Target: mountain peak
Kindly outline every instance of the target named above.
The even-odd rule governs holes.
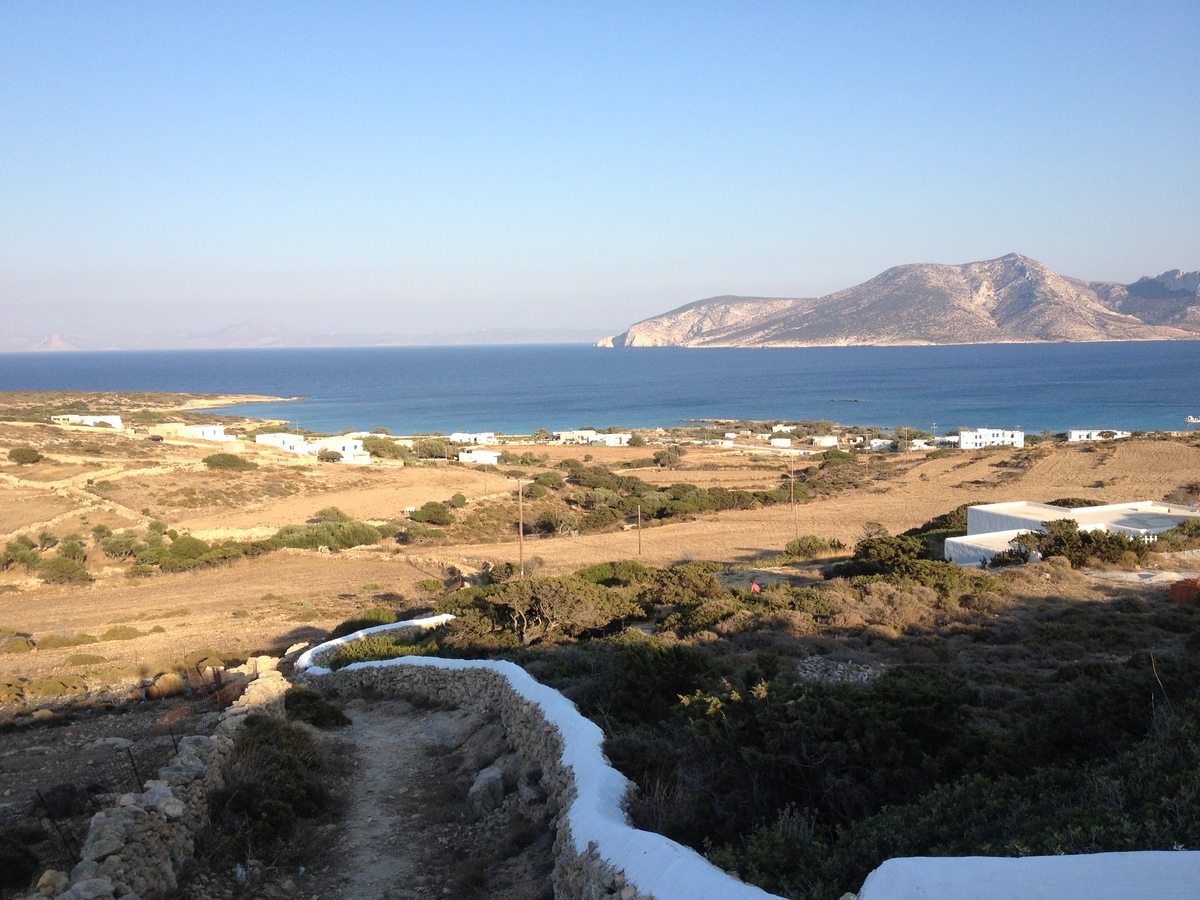
[[[1200,339],[1200,273],[1169,272],[1128,286],[1063,277],[1036,260],[1014,252],[996,259],[956,265],[924,263],[895,266],[862,284],[819,298],[755,298],[724,296],[695,302],[632,325],[628,331],[600,342],[599,346],[758,347]]]

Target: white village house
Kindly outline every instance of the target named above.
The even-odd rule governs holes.
[[[498,465],[501,454],[501,451],[493,450],[477,449],[473,448],[460,451],[457,457],[459,462],[488,465]]]
[[[1069,430],[1067,433],[1067,442],[1086,442],[1125,438],[1130,436],[1130,432],[1126,431],[1108,430],[1100,429],[1102,430]]]
[[[363,449],[362,440],[345,436],[340,436],[308,441],[303,435],[280,433],[258,434],[255,439],[256,443],[275,447],[299,455],[317,456],[322,450],[334,451],[341,455],[340,464],[365,465],[370,464],[370,453]]]
[[[948,538],[945,542],[944,558],[964,566],[978,566],[990,560],[997,553],[1011,548],[1011,541],[1020,534],[1044,530],[1045,522],[1072,518],[1081,530],[1099,530],[1136,536],[1152,542],[1156,534],[1169,530],[1189,520],[1200,519],[1200,509],[1152,501],[1073,508],[1068,508],[1033,502],[1016,501],[967,507],[967,536]]]
[[[181,422],[171,422],[149,426],[148,431],[152,435],[219,442],[232,442],[237,440],[236,436],[226,434],[224,425],[187,425]]]
[[[120,415],[53,415],[50,420],[56,424],[78,425],[94,427],[104,425],[116,429],[123,429],[123,423]]]
[[[451,443],[462,444],[492,444],[496,443],[496,436],[495,432],[485,432],[471,433],[458,431],[451,434],[449,438]]]
[[[959,429],[959,445],[961,449],[978,449],[990,446],[1012,446],[1018,448],[1024,448],[1024,432],[1020,430],[1009,430],[986,428],[970,430]]]
[[[597,431],[590,429],[583,429],[579,430],[568,430],[553,432],[553,438],[555,442],[562,444],[590,445],[597,437]]]

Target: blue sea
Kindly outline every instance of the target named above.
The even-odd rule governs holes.
[[[1032,431],[1084,428],[1185,430],[1186,415],[1200,415],[1200,342],[1167,342],[764,349],[603,349],[580,345],[337,348],[0,354],[0,390],[154,391],[264,394],[304,400],[241,407],[237,412],[288,420],[299,427],[328,432],[386,427],[394,433],[470,430],[528,433],[536,429],[669,426],[698,418],[819,420],[893,428],[899,424],[942,432],[958,427],[1020,427]]]

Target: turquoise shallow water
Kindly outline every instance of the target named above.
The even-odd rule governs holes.
[[[540,427],[668,426],[692,418],[813,419],[891,427],[901,424],[927,429],[936,421],[939,432],[962,426],[1020,427],[1032,431],[1090,428],[1184,430],[1186,415],[1200,415],[1200,341],[1130,343],[768,349],[601,349],[583,345],[286,349],[29,354],[0,354],[0,390],[71,389],[116,391],[137,390],[248,393],[305,397],[305,401],[254,406],[257,414],[288,419],[304,427],[324,431],[388,427],[392,432],[486,430],[526,433]]]

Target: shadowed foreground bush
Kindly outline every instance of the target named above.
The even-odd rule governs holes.
[[[221,855],[221,851],[241,861],[278,849],[292,834],[299,818],[317,816],[328,806],[330,795],[322,777],[325,767],[319,748],[314,738],[300,726],[273,717],[251,714],[247,718],[225,767],[225,785],[211,794],[209,800],[211,831],[207,838],[209,852]]]

